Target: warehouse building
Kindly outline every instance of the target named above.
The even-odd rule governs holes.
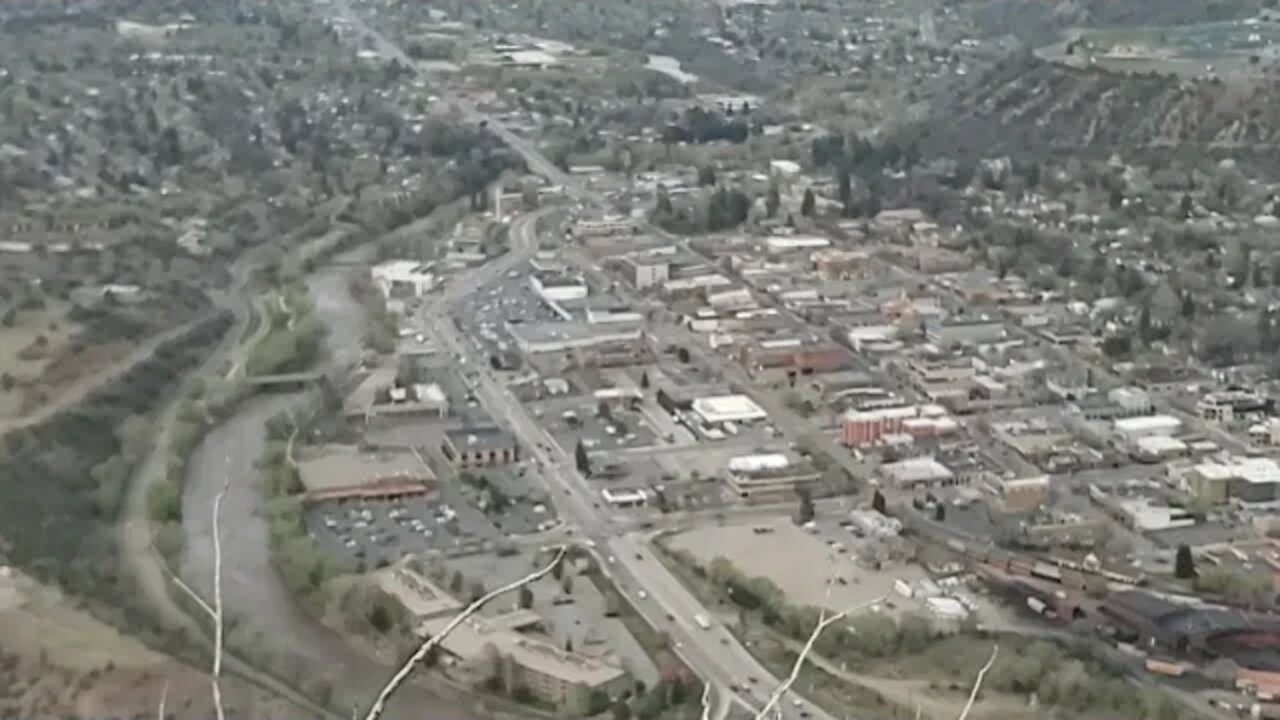
[[[635,346],[640,344],[642,337],[642,325],[627,322],[603,323],[577,322],[564,322],[508,323],[507,328],[520,351],[528,355],[545,353],[577,351],[599,349],[612,345]]]

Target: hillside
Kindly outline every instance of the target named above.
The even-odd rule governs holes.
[[[1041,0],[971,0],[967,3],[970,14],[980,29],[992,35],[1011,35],[1037,46],[1055,40],[1062,31],[1072,28],[1127,27],[1177,25],[1239,19],[1252,16],[1273,3],[1269,0],[1058,0],[1052,3]]]
[[[950,97],[937,102],[926,120],[902,130],[900,142],[916,143],[922,154],[974,158],[1006,154],[1031,157],[1068,154],[1105,155],[1116,152],[1126,156],[1151,152],[1240,157],[1268,162],[1280,147],[1280,81],[1274,78],[1233,82],[1177,79],[1171,76],[1121,74],[1104,70],[1071,68],[1025,55],[1007,59],[966,87],[957,89]]]

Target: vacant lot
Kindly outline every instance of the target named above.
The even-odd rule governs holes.
[[[5,324],[0,324],[0,417],[16,417],[22,413],[30,386],[37,384],[51,362],[67,348],[70,338],[78,329],[77,325],[67,319],[68,306],[64,303],[48,302],[44,308],[31,310],[15,311]]]
[[[703,566],[722,556],[746,576],[767,578],[783,589],[792,603],[798,605],[826,606],[836,609],[842,609],[892,593],[894,580],[900,578],[912,582],[923,577],[923,571],[917,566],[898,564],[881,571],[869,570],[850,559],[851,550],[836,551],[817,537],[806,532],[785,518],[766,523],[754,523],[699,528],[670,538],[670,548],[688,552]],[[841,577],[846,583],[831,585],[828,598],[828,580]],[[753,528],[768,526],[774,531],[758,535]]]
[[[188,717],[212,717],[209,682],[206,673],[154,652],[76,608],[74,603],[58,592],[11,571],[0,577],[0,716],[82,718],[153,716],[163,695],[169,716]],[[284,719],[303,716],[289,705],[271,699],[231,678],[223,681],[224,701],[229,715]]]

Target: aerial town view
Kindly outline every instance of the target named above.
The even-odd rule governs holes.
[[[0,718],[515,720],[1175,720],[1280,717],[1280,3],[1270,0],[178,0],[5,0],[0,7]]]

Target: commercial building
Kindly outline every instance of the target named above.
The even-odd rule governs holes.
[[[390,260],[374,266],[370,270],[372,281],[385,298],[400,297],[421,297],[433,290],[439,280],[430,265],[414,260]]]
[[[417,621],[417,631],[422,637],[442,635],[441,649],[465,670],[478,674],[490,674],[495,656],[502,661],[503,682],[509,687],[525,688],[537,699],[576,716],[585,715],[591,694],[599,692],[614,698],[632,687],[625,671],[615,662],[561,649],[544,640],[522,634],[519,630],[540,624],[542,618],[528,610],[515,610],[498,616],[482,618],[474,616],[447,633],[442,633],[462,604],[425,578],[401,565],[378,573],[379,586],[407,609]]]
[[[622,322],[593,324],[589,322],[559,322],[507,323],[507,329],[519,350],[528,355],[557,352],[567,352],[597,349],[612,345],[638,346],[642,338],[642,325]]]
[[[719,396],[701,397],[694,400],[691,405],[691,410],[704,425],[717,426],[729,423],[741,424],[765,420],[768,416],[764,409],[746,395],[721,395]]]
[[[782,340],[759,340],[745,344],[739,351],[739,361],[752,374],[768,370],[780,370],[802,374],[824,373],[835,372],[851,365],[851,355],[846,348],[831,342],[796,339]]]
[[[299,480],[307,491],[307,501],[354,499],[361,497],[373,498],[430,494],[437,488],[435,476],[410,453],[395,451],[363,452],[354,446],[338,445],[326,445],[319,448],[309,449],[298,461]]]
[[[876,538],[890,538],[901,534],[903,527],[901,522],[895,518],[880,513],[873,510],[852,510],[849,515],[854,527],[869,537]]]
[[[831,245],[831,241],[825,237],[815,236],[789,235],[767,237],[764,241],[764,246],[767,252],[774,254],[802,251],[815,251],[827,248]]]
[[[589,293],[589,289],[584,279],[580,277],[573,277],[552,272],[532,273],[529,278],[530,285],[543,300],[553,304],[562,302],[585,299]]]
[[[1270,410],[1271,402],[1265,397],[1256,393],[1238,390],[1207,393],[1197,404],[1197,411],[1203,419],[1224,423],[1229,423],[1241,416],[1252,413],[1264,413]]]
[[[973,319],[952,319],[942,320],[930,320],[925,323],[926,339],[940,347],[949,347],[962,344],[973,345],[996,342],[1005,338],[1006,330],[1004,323],[998,319],[983,318]]]
[[[1126,417],[1149,415],[1153,412],[1153,405],[1149,393],[1139,388],[1131,387],[1122,387],[1111,390],[1107,396],[1110,401],[1120,408]]]
[[[597,237],[633,234],[640,228],[636,220],[625,217],[615,216],[595,219],[585,219],[577,221],[573,228],[573,235],[580,237]]]
[[[625,274],[636,289],[641,290],[665,283],[670,277],[670,261],[667,257],[655,255],[643,255],[624,258],[622,262]]]
[[[736,497],[750,503],[764,503],[784,501],[795,497],[797,488],[815,482],[820,475],[812,466],[794,460],[784,453],[762,453],[732,458],[728,464],[727,485]]]
[[[1008,479],[999,479],[992,483],[997,494],[1005,510],[1011,512],[1031,512],[1040,508],[1049,500],[1050,492],[1050,483],[1048,474],[1029,477]]]
[[[1221,503],[1233,500],[1245,503],[1270,503],[1280,499],[1280,464],[1270,458],[1249,458],[1234,457],[1221,460],[1196,464],[1184,477],[1187,488],[1200,499],[1212,503]]]
[[[843,417],[841,423],[841,443],[851,447],[863,447],[876,444],[886,436],[906,434],[914,438],[935,437],[955,431],[959,427],[953,418],[947,416],[945,409],[936,405],[916,406],[912,405],[872,408],[848,411]]]
[[[492,426],[448,430],[444,434],[441,450],[450,461],[460,468],[482,467],[508,464],[518,462],[520,458],[520,448],[514,437],[502,429]]]
[[[1114,421],[1114,428],[1117,434],[1125,441],[1132,443],[1140,438],[1154,436],[1170,436],[1179,431],[1181,427],[1181,422],[1178,418],[1167,415],[1154,415],[1118,419]]]
[[[954,473],[946,466],[932,456],[910,458],[880,466],[878,471],[892,488],[911,491],[952,486],[962,484]]]
[[[610,505],[615,508],[630,508],[641,507],[647,504],[648,494],[642,489],[616,489],[606,488],[601,491],[601,497]]]
[[[1185,509],[1166,505],[1145,496],[1121,496],[1108,493],[1096,484],[1091,484],[1089,488],[1089,497],[1126,526],[1138,532],[1152,532],[1189,527],[1196,523],[1195,517]]]
[[[967,401],[976,373],[971,359],[960,357],[954,358],[923,355],[914,355],[899,365],[905,380],[916,391],[935,402],[962,402]]]

